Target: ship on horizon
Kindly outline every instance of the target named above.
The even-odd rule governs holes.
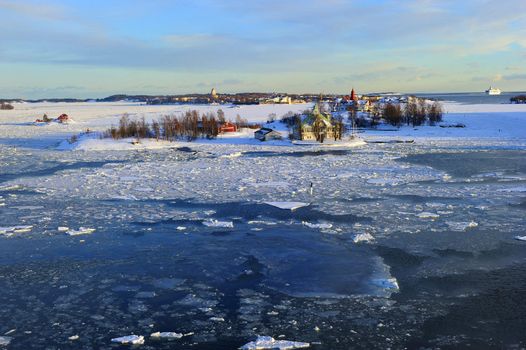
[[[490,86],[488,90],[485,91],[487,95],[499,95],[503,92],[500,89],[496,88],[494,88]]]

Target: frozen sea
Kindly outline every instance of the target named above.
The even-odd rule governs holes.
[[[104,126],[117,118],[122,106],[51,106],[27,106],[19,120],[0,113],[0,336],[9,337],[8,349],[108,349],[120,347],[110,339],[131,334],[145,335],[144,349],[236,349],[261,335],[310,343],[313,349],[423,348],[464,349],[522,348],[526,346],[526,242],[515,238],[526,235],[526,111],[514,107],[451,107],[445,122],[465,121],[466,130],[432,127],[363,133],[365,139],[415,138],[415,143],[373,143],[353,149],[282,145],[272,146],[250,142],[177,144],[160,149],[80,151],[58,151],[55,147],[73,131]],[[27,124],[33,108],[78,109],[77,125],[43,127]],[[485,120],[500,117],[504,127],[522,119],[522,126],[487,129]],[[305,205],[293,211],[280,209],[267,202],[299,202]],[[182,333],[181,339],[167,340],[149,337],[154,332]],[[140,114],[165,113],[145,106],[131,106]]]

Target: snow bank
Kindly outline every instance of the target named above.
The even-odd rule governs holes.
[[[298,349],[311,347],[309,343],[293,341],[283,340],[276,340],[269,336],[258,336],[256,340],[246,344],[239,349],[244,350],[276,350],[281,350]]]
[[[181,146],[184,143],[176,142],[171,142],[163,140],[149,139],[140,139],[138,143],[135,138],[116,139],[106,138],[102,139],[94,137],[82,137],[76,142],[71,144],[68,140],[62,141],[56,150],[72,150],[95,151],[113,150],[120,151],[152,149],[161,149]]]

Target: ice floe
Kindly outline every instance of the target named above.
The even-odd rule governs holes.
[[[258,336],[256,340],[243,345],[240,349],[243,350],[287,350],[307,348],[310,347],[310,343],[300,342],[296,341],[282,340],[276,340],[269,336]]]
[[[454,231],[465,231],[472,228],[478,227],[478,223],[474,221],[466,222],[456,222],[448,221],[446,223],[451,230]]]
[[[79,229],[77,230],[70,229],[66,231],[66,234],[70,236],[74,236],[81,235],[90,234],[96,231],[94,228],[79,227]]]
[[[111,339],[111,342],[126,345],[139,345],[144,344],[144,336],[132,335],[127,335],[129,336],[124,336],[116,338]]]
[[[233,228],[234,226],[233,222],[231,221],[221,221],[213,219],[202,221],[203,225],[210,227],[229,228]]]
[[[4,336],[0,336],[0,346],[8,346],[10,343],[12,339],[12,337]]]
[[[399,290],[399,286],[397,281],[396,278],[387,278],[385,279],[376,279],[372,280],[372,283],[377,286],[385,289],[394,290]]]
[[[439,218],[440,216],[439,214],[428,212],[422,212],[416,215],[419,216],[417,217],[424,219],[430,219],[434,220]]]
[[[280,209],[286,210],[290,210],[292,211],[300,208],[309,206],[310,204],[311,203],[299,202],[264,202],[265,204],[276,207]]]
[[[361,233],[359,234],[355,234],[353,237],[353,242],[356,243],[369,243],[373,241],[374,241],[374,237],[371,234],[367,233]]]
[[[20,226],[4,227],[0,227],[0,235],[3,235],[9,237],[16,233],[21,233],[30,232],[34,226],[30,225],[18,225]]]
[[[155,332],[150,335],[151,338],[158,339],[175,340],[184,337],[184,334],[180,333],[172,332]]]
[[[329,229],[333,227],[334,226],[330,223],[312,223],[305,221],[303,221],[302,224],[310,228],[327,229]]]
[[[515,239],[518,240],[522,241],[526,241],[526,236],[515,236]]]

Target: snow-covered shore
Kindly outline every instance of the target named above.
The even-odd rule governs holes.
[[[144,118],[149,121],[156,119],[168,114],[181,114],[188,110],[195,109],[202,113],[215,112],[219,109],[223,110],[227,119],[235,119],[237,114],[251,122],[266,122],[271,114],[278,118],[289,112],[298,113],[310,108],[312,104],[282,105],[217,106],[209,105],[169,105],[153,106],[130,102],[98,103],[31,103],[15,104],[15,110],[0,111],[0,143],[8,145],[26,146],[36,148],[50,148],[92,150],[104,150],[108,149],[125,150],[154,148],[178,147],[173,143],[159,142],[151,140],[142,141],[140,145],[134,145],[126,141],[115,142],[108,140],[98,140],[85,138],[82,143],[72,148],[63,142],[72,136],[87,130],[101,132],[113,125],[117,125],[120,117],[126,113],[132,118]],[[445,112],[442,126],[424,126],[416,127],[404,126],[398,129],[390,126],[382,126],[375,130],[365,130],[360,135],[368,141],[391,139],[417,139],[421,141],[436,139],[492,138],[497,139],[516,140],[522,142],[526,141],[526,105],[506,104],[490,104],[470,105],[455,103],[444,103]],[[261,144],[253,138],[252,130],[222,136],[215,140],[199,140],[198,143],[230,144]],[[75,122],[67,124],[34,124],[35,119],[39,118],[45,113],[52,117],[66,112]],[[272,142],[267,145],[289,145],[289,142]],[[448,127],[463,123],[464,128]]]

